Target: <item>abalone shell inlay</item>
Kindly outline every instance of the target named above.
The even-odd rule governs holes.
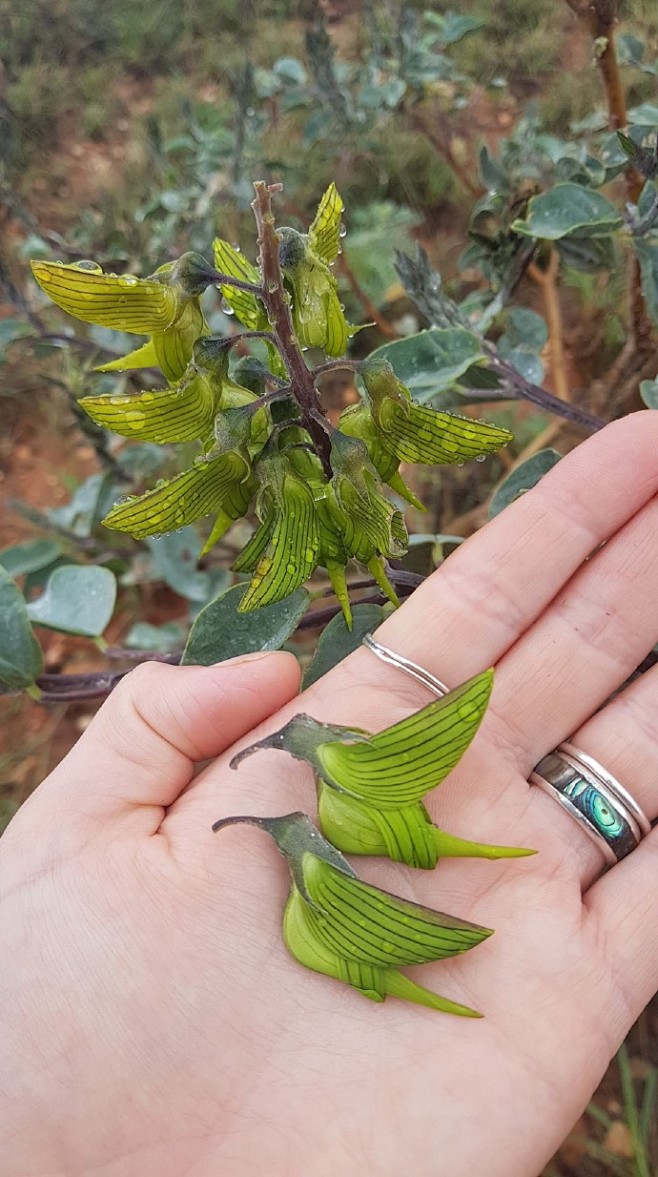
[[[611,848],[618,861],[635,849],[639,839],[618,801],[614,806],[606,793],[556,753],[552,753],[543,758],[535,768],[535,773],[545,781],[575,809],[595,837],[602,838]]]

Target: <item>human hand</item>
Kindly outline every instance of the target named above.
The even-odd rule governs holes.
[[[496,929],[496,935],[463,958],[422,966],[420,983],[484,1011],[484,1021],[466,1021],[390,1000],[378,1006],[336,982],[303,970],[285,954],[280,917],[289,886],[287,869],[268,839],[251,828],[210,833],[211,821],[237,812],[270,815],[314,807],[311,774],[302,764],[263,752],[232,772],[225,752],[192,782],[192,761],[253,742],[302,709],[321,720],[380,729],[430,701],[427,691],[361,649],[245,739],[246,731],[295,694],[294,661],[284,654],[210,669],[145,666],[119,686],[73,751],[15,817],[0,845],[3,891],[0,909],[0,1000],[3,1014],[0,1170],[9,1177],[258,1177],[265,1170],[274,1177],[392,1177],[405,1169],[418,1177],[535,1177],[579,1114],[625,1033],[658,986],[657,834],[600,879],[601,853],[553,799],[526,782],[534,763],[569,735],[627,785],[653,820],[658,814],[655,774],[658,668],[650,671],[597,712],[658,639],[658,416],[644,413],[616,422],[565,458],[541,483],[466,543],[378,630],[377,637],[453,686],[491,664],[496,666],[493,700],[475,742],[448,781],[426,799],[433,818],[454,835],[537,847],[537,857],[514,861],[441,861],[436,872],[416,872],[382,860],[358,860],[359,874],[391,891]]]

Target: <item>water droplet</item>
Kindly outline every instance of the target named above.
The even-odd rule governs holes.
[[[230,304],[226,299],[222,299],[221,305],[221,309],[224,314],[228,316],[231,316],[235,314],[234,308]]]
[[[132,429],[139,430],[143,428],[146,420],[146,414],[140,410],[134,409],[126,412],[125,417],[126,423],[129,424]]]
[[[82,260],[76,263],[76,269],[98,273],[102,273],[102,269],[99,264],[91,260]]]
[[[347,233],[347,229],[344,223],[341,222],[340,226],[339,227],[339,238],[342,238],[341,239],[345,237]]]
[[[255,114],[255,108],[251,106],[250,106],[246,108],[245,113],[248,118],[252,118]]]
[[[488,455],[482,454],[478,454],[480,455],[477,455],[475,460],[480,463],[485,461],[487,456]]]
[[[137,285],[139,280],[135,276],[129,275],[125,275],[120,277],[118,281],[120,286],[127,287],[133,287]]]

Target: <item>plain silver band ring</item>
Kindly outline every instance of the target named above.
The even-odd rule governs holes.
[[[398,654],[374,639],[371,634],[366,634],[361,643],[381,660],[396,667],[425,686],[437,696],[441,697],[449,693],[450,688],[429,672],[414,662]]]

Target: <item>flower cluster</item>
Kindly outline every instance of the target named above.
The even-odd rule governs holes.
[[[151,337],[128,356],[100,368],[104,371],[160,366],[168,387],[136,393],[84,397],[79,404],[98,424],[126,437],[159,443],[196,442],[200,450],[191,467],[140,495],[119,501],[104,520],[106,526],[141,538],[158,535],[213,516],[205,553],[253,506],[259,525],[234,567],[252,578],[239,608],[245,612],[276,602],[293,592],[320,566],[326,569],[348,625],[352,623],[345,568],[353,560],[366,567],[389,600],[398,603],[385,562],[405,555],[408,539],[401,511],[384,495],[384,483],[407,502],[423,507],[399,474],[400,463],[451,463],[493,452],[511,440],[507,430],[416,404],[387,361],[375,359],[351,364],[361,378],[363,401],[342,413],[336,430],[323,415],[302,350],[316,347],[332,358],[343,354],[353,330],[344,317],[331,267],[339,250],[343,203],[333,183],[324,195],[307,235],[286,227],[277,232],[276,282],[235,248],[221,238],[214,242],[214,266],[198,253],[187,253],[143,279],[130,275],[105,274],[94,262],[32,264],[36,279],[54,302],[80,320]],[[245,336],[211,337],[199,300],[211,284],[219,287],[225,300],[247,329]],[[231,346],[252,332],[265,337],[268,367],[248,358],[230,366]]]
[[[478,1016],[474,1010],[447,1000],[415,984],[399,971],[400,966],[439,960],[470,950],[491,934],[490,930],[407,901],[362,882],[342,854],[385,856],[414,867],[433,869],[441,857],[517,858],[535,853],[531,850],[469,841],[450,835],[433,824],[421,799],[450,773],[471,743],[486,710],[494,675],[489,669],[418,712],[378,734],[319,722],[303,714],[234,757],[232,768],[259,749],[283,750],[314,768],[321,832],[300,812],[277,818],[234,817],[215,822],[215,830],[240,821],[256,825],[271,834],[290,866],[292,885],[283,920],[284,940],[293,957],[307,967],[347,983],[377,1002],[390,995],[462,1016]]]

